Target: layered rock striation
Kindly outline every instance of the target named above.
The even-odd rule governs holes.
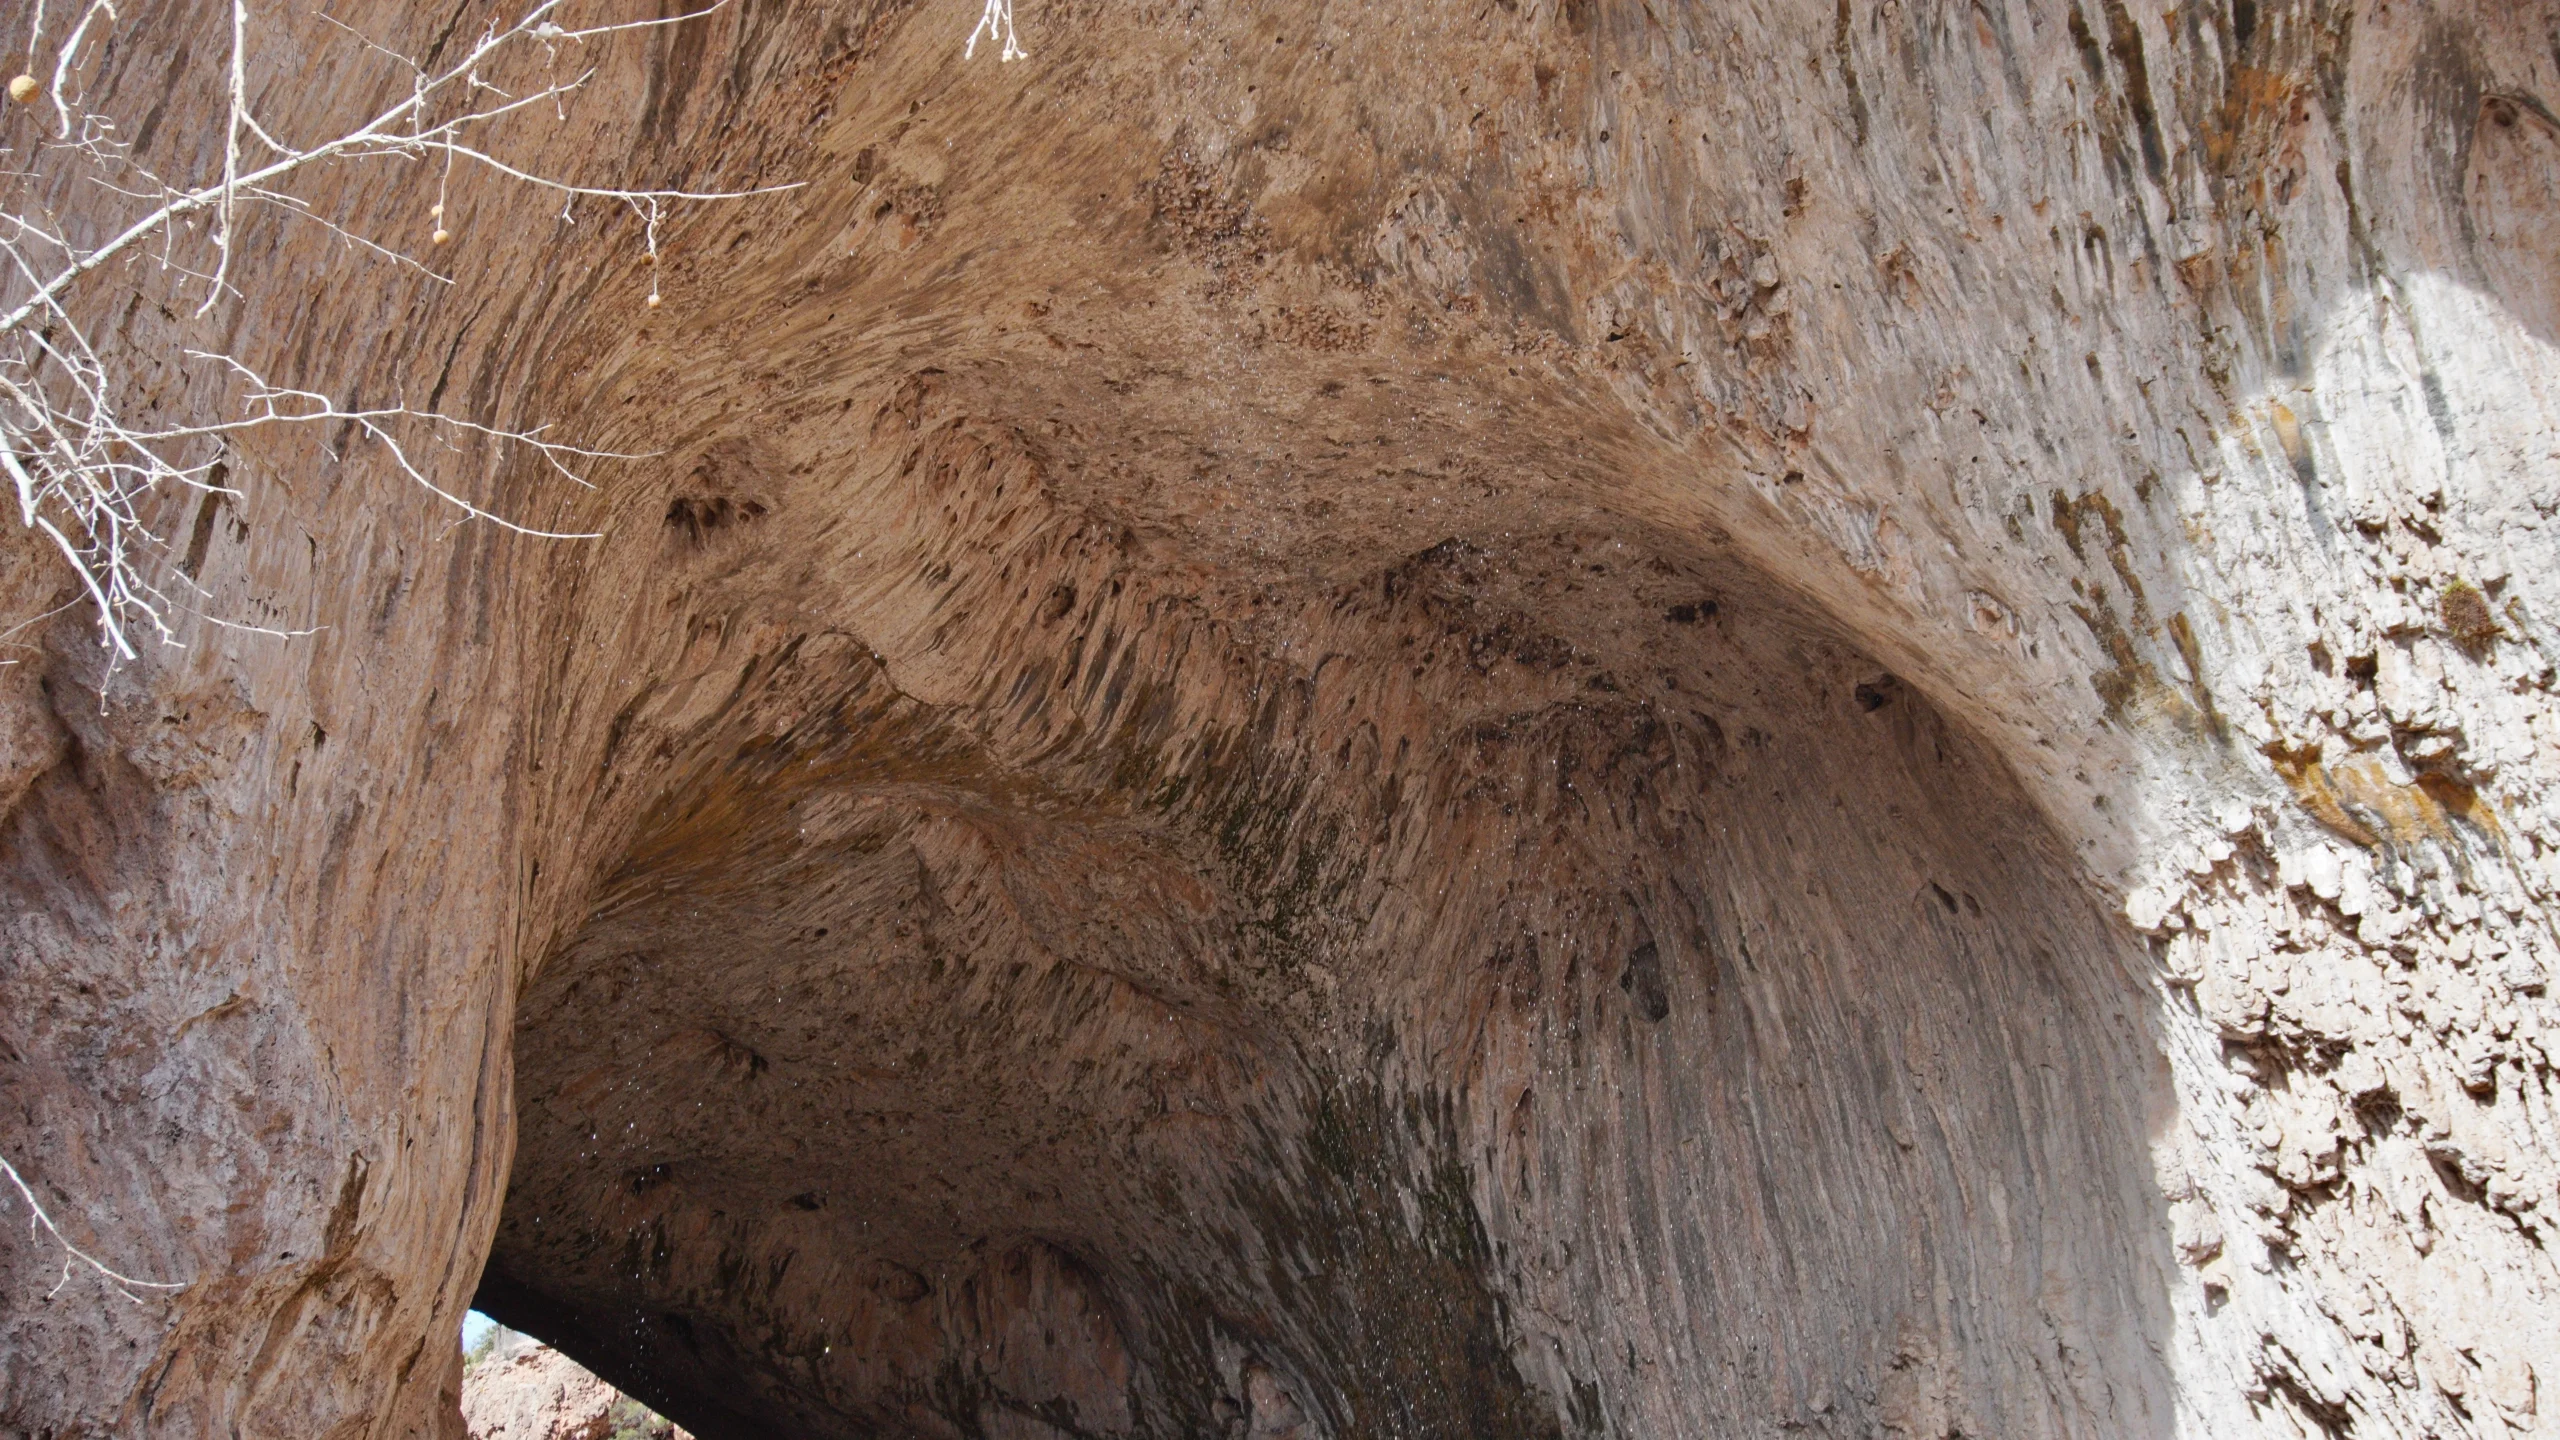
[[[457,1315],[477,1300],[702,1436],[2534,1435],[2560,1424],[2550,1010],[2560,843],[2553,234],[2560,13],[2543,4],[1516,5],[1023,8],[1029,61],[961,60],[962,15],[749,4],[597,47],[593,88],[510,138],[519,163],[695,188],[801,187],[668,220],[652,309],[640,225],[477,176],[457,182],[450,286],[346,266],[331,236],[271,215],[221,340],[330,394],[395,395],[633,456],[575,484],[528,460],[465,451],[437,473],[491,510],[583,542],[456,526],[369,446],[286,432],[240,443],[233,498],[170,497],[206,616],[316,633],[289,640],[187,620],[183,647],[110,668],[75,611],[19,633],[0,677],[0,1144],[83,1246],[184,1290],[127,1304],[10,1226],[0,1244],[0,1427],[30,1434],[459,1435]],[[175,172],[220,154],[184,55],[215,53],[224,14],[180,4],[139,19],[97,84],[171,109],[136,145]],[[318,129],[399,77],[316,64],[344,35],[281,20],[261,103]],[[327,197],[343,224],[414,228],[431,192],[408,170],[351,168]],[[175,354],[201,322],[99,291],[125,345]],[[337,18],[422,53],[446,18],[385,4]],[[18,614],[72,598],[28,545],[0,573]],[[154,398],[174,414],[216,395],[178,366]]]

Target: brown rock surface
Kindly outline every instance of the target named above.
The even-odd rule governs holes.
[[[466,1362],[461,1397],[462,1416],[470,1440],[692,1440],[688,1433],[651,1413],[561,1353],[519,1333],[506,1332]]]
[[[2544,1434],[2560,1350],[2549,974],[2560,823],[2551,248],[2560,12],[2545,4],[1997,4],[1024,5],[1029,62],[960,61],[965,13],[739,2],[702,21],[596,47],[597,87],[510,138],[520,162],[653,183],[806,186],[674,219],[651,312],[634,220],[465,177],[447,287],[341,260],[330,237],[267,215],[253,238],[279,279],[222,311],[223,341],[330,394],[399,395],[645,457],[571,482],[468,451],[437,473],[493,510],[592,542],[459,527],[362,443],[253,436],[195,575],[208,614],[319,633],[291,641],[183,621],[185,644],[110,673],[75,611],[18,636],[0,690],[0,1142],[84,1246],[185,1290],[131,1305],[81,1278],[47,1299],[59,1253],[0,1226],[0,1433],[355,1437],[459,1434],[457,1316],[471,1297],[706,1437]],[[205,165],[216,6],[141,15],[97,84],[174,117],[134,142],[173,172]],[[400,82],[281,13],[263,103],[315,131]],[[331,180],[328,211],[373,233],[415,228],[430,190],[390,164]],[[125,344],[173,354],[205,323],[99,291]],[[363,3],[331,15],[422,52],[448,15]],[[40,613],[56,577],[12,534],[0,595]]]

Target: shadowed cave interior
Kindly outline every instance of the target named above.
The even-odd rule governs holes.
[[[1825,1433],[2166,1434],[2166,1228],[2146,1146],[2167,1087],[2134,941],[2110,922],[2000,764],[1745,559],[1668,541],[1626,521],[1451,538],[1256,601],[1257,631],[1200,602],[1201,572],[1076,509],[968,425],[883,415],[884,457],[850,483],[885,522],[854,542],[676,524],[654,603],[683,612],[682,643],[607,726],[595,804],[631,807],[585,913],[523,992],[516,1040],[519,1149],[479,1308],[542,1337],[703,1436],[1507,1436]],[[838,575],[831,608],[747,623],[732,598],[795,565]]]

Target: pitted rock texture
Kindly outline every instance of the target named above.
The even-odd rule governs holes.
[[[472,452],[437,473],[495,510],[593,542],[455,528],[372,451],[287,433],[240,444],[236,500],[170,505],[208,614],[316,634],[287,641],[186,620],[179,648],[109,673],[74,612],[17,634],[0,680],[1,1143],[85,1246],[185,1291],[128,1305],[0,1228],[0,1428],[40,1435],[458,1435],[456,1317],[471,1297],[704,1436],[2493,1435],[2560,1432],[2550,1034],[2560,839],[2553,250],[2560,10],[2537,4],[1517,0],[1488,6],[1021,5],[1031,61],[962,63],[963,14],[754,4],[596,48],[594,88],[510,137],[524,163],[649,183],[803,188],[673,217],[651,311],[637,223],[464,176],[448,287],[344,266],[330,235],[262,214],[251,247],[292,279],[241,296],[214,338],[330,394],[403,395],[631,455],[588,487]],[[143,15],[95,83],[165,117],[134,143],[172,174],[218,160],[215,96],[170,57],[220,52],[225,13],[184,3]],[[400,81],[334,57],[343,31],[279,15],[261,103],[314,131]],[[351,168],[325,197],[342,222],[396,234],[431,196],[417,173]],[[139,354],[181,354],[200,322],[105,289],[81,301]],[[359,4],[338,20],[423,52],[445,17]],[[0,592],[31,616],[70,598],[22,545]],[[153,399],[173,415],[219,398],[172,367]]]
[[[467,1356],[461,1395],[462,1416],[469,1440],[693,1440],[689,1434],[625,1396],[559,1352],[519,1333],[507,1331],[480,1353]]]

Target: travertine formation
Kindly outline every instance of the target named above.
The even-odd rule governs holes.
[[[240,449],[240,501],[171,499],[208,614],[318,634],[288,641],[191,622],[186,645],[110,672],[74,611],[17,634],[0,675],[0,1144],[86,1246],[185,1291],[131,1305],[0,1231],[0,1432],[455,1436],[460,1308],[478,1300],[704,1436],[2426,1436],[2560,1433],[2552,971],[2559,966],[2560,8],[2542,4],[1535,0],[1268,7],[1023,2],[1027,62],[961,61],[968,13],[775,2],[599,46],[594,89],[512,135],[510,155],[652,183],[805,186],[674,220],[651,311],[636,225],[472,176],[457,181],[451,287],[365,270],[280,215],[222,339],[330,394],[395,395],[636,455],[580,488],[537,466],[455,455],[446,482],[573,543],[454,528],[365,448],[281,435]],[[219,152],[183,56],[216,53],[224,14],[188,3],[140,19],[99,84],[172,97],[139,146],[174,172]],[[317,129],[389,84],[316,20],[258,85]],[[340,223],[400,235],[428,201],[416,174],[349,168]],[[197,321],[99,291],[132,346],[174,350]],[[27,546],[0,568],[13,621],[70,598]],[[383,4],[338,19],[423,52],[446,18]],[[213,403],[173,370],[164,408]]]

